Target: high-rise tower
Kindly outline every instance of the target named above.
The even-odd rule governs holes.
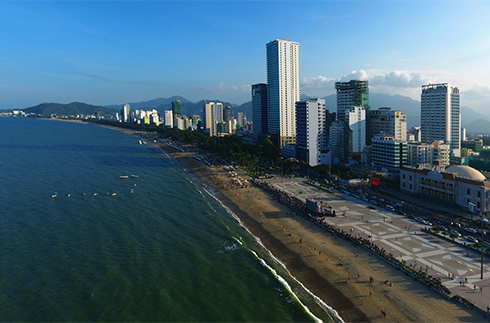
[[[253,126],[253,136],[256,141],[259,134],[268,134],[268,122],[267,95],[267,84],[262,83],[252,85],[252,104]]]
[[[293,144],[295,143],[295,103],[300,100],[300,60],[299,43],[286,40],[275,40],[270,42],[266,45],[267,51],[267,85],[268,107],[268,130],[270,134],[277,134],[279,143],[282,147],[286,142]]]
[[[452,156],[460,157],[460,131],[461,127],[460,108],[460,100],[459,89],[455,87],[451,87],[448,83],[443,83],[439,84],[422,85],[421,104],[421,121],[422,143],[431,143],[434,141],[444,141],[449,144]]]
[[[172,101],[172,106],[173,122],[173,126],[176,128],[178,128],[178,119],[180,119],[182,115],[182,104],[180,100],[175,100],[177,101]]]
[[[345,112],[356,107],[363,107],[365,111],[370,111],[369,102],[369,94],[368,81],[352,80],[348,82],[335,82],[337,105],[337,118],[343,120],[345,119]]]

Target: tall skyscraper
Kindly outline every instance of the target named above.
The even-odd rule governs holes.
[[[346,115],[346,111],[350,110],[357,106],[358,107],[363,107],[365,111],[370,111],[369,102],[369,92],[368,81],[352,80],[348,82],[335,82],[337,105],[337,118],[344,120]]]
[[[319,164],[325,163],[329,164],[331,161],[326,159],[326,153],[325,151],[327,146],[326,137],[326,118],[325,99],[310,99],[308,100],[300,101],[296,102],[296,145],[298,149],[298,158],[311,166],[316,166]]]
[[[173,128],[173,115],[172,110],[165,110],[165,116],[164,121],[165,127],[169,128]]]
[[[452,156],[460,157],[460,132],[461,128],[460,107],[460,100],[459,89],[456,87],[452,87],[447,83],[442,83],[438,84],[422,85],[421,104],[421,119],[422,143],[431,143],[434,141],[444,141],[449,144]]]
[[[182,105],[180,100],[175,100],[177,101],[172,101],[172,105],[173,121],[173,125],[176,129],[178,126],[178,119],[180,119],[182,115]]]
[[[257,140],[259,134],[268,134],[268,122],[267,95],[267,84],[260,83],[252,85],[252,105],[253,127],[253,137]]]
[[[293,144],[295,143],[295,103],[300,100],[300,58],[299,43],[286,40],[275,40],[270,42],[266,45],[267,53],[267,85],[268,107],[268,130],[270,134],[277,134],[279,143],[282,147],[287,142]]]
[[[122,109],[121,112],[122,122],[126,123],[129,122],[130,112],[130,104],[124,104]]]
[[[209,132],[210,136],[217,136],[218,134],[217,123],[223,121],[223,107],[222,103],[206,102],[204,109],[204,119],[205,131]]]
[[[226,106],[224,109],[224,121],[228,121],[231,120],[232,116],[231,110],[231,106]]]

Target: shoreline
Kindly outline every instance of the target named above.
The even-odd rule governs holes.
[[[407,322],[454,322],[458,321],[481,322],[482,318],[477,312],[448,301],[435,292],[405,276],[393,266],[366,249],[357,247],[342,239],[334,238],[312,222],[294,214],[290,208],[280,203],[261,188],[251,185],[238,189],[225,184],[227,174],[224,170],[206,165],[192,158],[192,153],[183,152],[159,142],[151,144],[158,146],[168,155],[183,165],[206,186],[216,191],[215,197],[239,217],[245,227],[254,235],[259,238],[265,247],[286,266],[291,275],[325,303],[334,309],[345,322],[376,322],[380,321]],[[385,284],[370,284],[365,277],[388,277],[395,284],[397,288],[386,288]],[[102,125],[98,125],[141,137],[143,135],[132,130]],[[344,263],[344,267],[338,268],[339,261]],[[387,313],[385,318],[380,311]],[[361,278],[355,278],[361,272]]]

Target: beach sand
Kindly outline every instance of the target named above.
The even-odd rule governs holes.
[[[203,181],[203,184],[215,187],[219,191],[215,196],[219,199],[239,217],[247,228],[278,258],[285,263],[289,272],[313,293],[338,312],[341,318],[346,322],[477,322],[486,321],[480,312],[449,301],[439,294],[402,273],[386,261],[368,250],[325,232],[320,227],[301,217],[293,215],[293,211],[284,205],[275,201],[270,195],[260,188],[250,185],[245,188],[230,188],[225,184],[229,181],[228,172],[219,167],[210,167],[192,158],[192,153],[184,153],[160,143],[155,143],[171,156],[183,164]],[[393,282],[393,287],[380,282],[386,280]],[[111,127],[110,128],[130,133],[134,131]],[[368,277],[372,277],[376,280],[371,285]],[[242,178],[249,177],[240,171]],[[385,318],[381,311],[387,313]],[[339,262],[344,266],[338,267]]]
[[[483,318],[480,312],[470,310],[458,304],[449,301],[439,294],[402,273],[393,266],[366,249],[354,245],[350,242],[325,233],[320,227],[305,219],[295,215],[291,209],[277,202],[268,194],[260,188],[253,186],[242,188],[226,188],[225,183],[229,181],[227,171],[217,167],[209,167],[192,159],[189,153],[182,153],[168,147],[164,147],[167,153],[185,165],[201,179],[219,190],[217,197],[240,218],[246,227],[278,258],[285,263],[290,273],[312,292],[330,306],[334,308],[345,322],[481,322]],[[393,282],[393,287],[380,282],[386,280]],[[376,281],[371,285],[368,277],[373,277]],[[386,318],[380,312],[385,310]],[[344,263],[342,267],[338,266],[339,262]],[[242,178],[249,177],[242,173]]]

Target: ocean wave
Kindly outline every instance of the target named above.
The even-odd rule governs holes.
[[[268,255],[277,263],[281,265],[291,278],[297,283],[314,299],[316,303],[328,313],[334,322],[339,323],[344,323],[343,319],[340,316],[337,311],[327,304],[307,288],[289,272],[285,263],[281,260],[273,255],[271,251],[264,246],[260,238],[254,235],[243,223],[240,218],[217,198],[204,189],[207,193],[217,201],[239,224],[243,228],[248,232],[263,249],[267,251]],[[316,322],[322,322],[322,320],[317,317],[310,311],[308,307],[301,302],[288,283],[283,277],[278,274],[276,270],[269,266],[264,259],[260,258],[255,251],[248,249],[259,261],[263,266],[269,269],[276,279],[280,282],[305,310]],[[242,244],[241,240],[239,244]]]

